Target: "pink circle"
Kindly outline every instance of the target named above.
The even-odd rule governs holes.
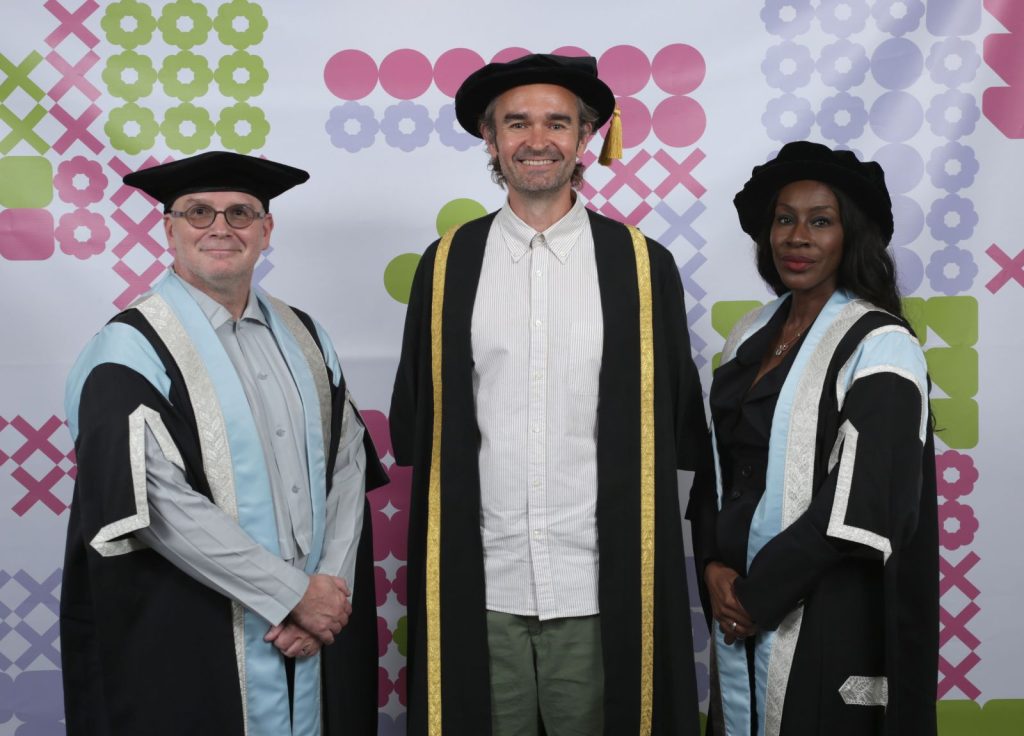
[[[409,100],[422,95],[429,87],[433,78],[433,71],[430,61],[421,52],[411,49],[399,49],[387,55],[380,64],[380,81],[383,88],[395,98]]]
[[[461,84],[470,74],[483,66],[484,62],[482,57],[474,51],[464,48],[457,48],[446,51],[439,56],[434,65],[434,81],[440,91],[449,96],[453,97]]]
[[[654,81],[666,93],[682,95],[690,93],[703,83],[706,73],[705,60],[698,50],[686,44],[673,44],[663,48],[654,57],[652,68]]]
[[[492,62],[502,63],[510,61],[531,53],[529,50],[519,47],[508,47],[496,53],[492,58]]]
[[[353,49],[347,49],[337,53],[328,60],[324,69],[324,81],[330,92],[340,99],[349,100],[358,100],[368,95],[377,84],[378,74],[376,63],[366,52]]]
[[[637,47],[628,45],[620,45],[608,49],[601,57],[598,64],[599,75],[611,88],[616,95],[632,95],[637,93],[645,87],[651,78],[651,64],[645,53]]]
[[[633,148],[643,143],[650,134],[652,125],[651,113],[644,103],[632,97],[617,98],[616,105],[620,111],[620,115],[622,126],[622,134],[623,148]],[[607,134],[607,124],[604,131],[605,137]]]
[[[579,47],[573,46],[563,46],[556,49],[551,52],[553,54],[571,57],[583,57],[592,56],[589,52]]]
[[[700,139],[706,127],[706,115],[701,105],[691,98],[683,96],[666,98],[655,109],[653,115],[653,126],[655,134],[666,145],[677,147],[688,147]]]

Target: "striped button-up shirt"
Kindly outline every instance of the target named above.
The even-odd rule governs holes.
[[[598,586],[596,441],[599,379],[603,341],[603,325],[593,237],[586,211],[578,197],[570,212],[543,233],[537,233],[505,206],[496,216],[488,236],[472,319],[475,403],[480,432],[481,526],[484,554],[487,609],[548,619],[598,614]]]

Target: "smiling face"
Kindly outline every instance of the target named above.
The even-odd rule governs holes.
[[[559,85],[532,84],[512,88],[497,98],[494,111],[494,126],[493,137],[484,129],[490,155],[497,158],[510,190],[510,199],[569,199],[572,177],[577,158],[585,148],[591,135],[580,136],[579,107],[575,93]]]
[[[790,183],[780,190],[774,210],[770,236],[770,241],[774,265],[784,286],[796,294],[828,298],[837,287],[838,273],[843,254],[843,233],[838,202],[834,193],[826,184],[818,181],[803,180]]]
[[[211,226],[202,229],[191,226],[185,217],[164,216],[164,225],[168,243],[174,252],[174,270],[183,280],[224,304],[224,297],[236,298],[240,293],[243,297],[248,294],[255,265],[261,252],[268,247],[273,221],[269,213],[262,219],[256,219],[247,228],[237,229],[228,225],[223,214],[218,214]],[[175,200],[171,210],[184,211],[198,203],[219,211],[238,204],[246,204],[257,212],[263,212],[263,207],[259,200],[250,195],[237,192],[205,192],[184,195]]]

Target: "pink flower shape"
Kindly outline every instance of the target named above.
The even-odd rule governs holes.
[[[54,180],[60,199],[77,207],[82,207],[102,200],[108,180],[100,163],[81,156],[76,156],[59,164]],[[74,178],[79,175],[84,175],[87,180],[86,186],[80,190],[75,184]]]
[[[953,450],[949,450],[936,456],[936,463],[938,494],[949,500],[954,500],[972,492],[979,475],[971,456]]]
[[[381,566],[375,566],[374,570],[375,582],[375,597],[377,608],[382,607],[386,602],[388,593],[392,588],[391,582],[388,579],[386,571]]]
[[[381,658],[385,656],[392,640],[392,634],[389,628],[386,620],[378,615],[377,623],[378,658]]]
[[[396,595],[398,602],[403,606],[407,606],[407,580],[408,566],[406,565],[401,567],[397,570],[394,578],[391,583],[391,589]]]
[[[102,252],[111,234],[102,215],[90,211],[83,208],[79,208],[73,212],[62,216],[54,234],[60,245],[61,251],[67,254],[83,260]],[[86,228],[90,236],[84,241],[77,238],[76,231],[80,228]]]
[[[979,527],[979,523],[971,507],[956,501],[947,501],[938,507],[940,542],[942,547],[951,551],[972,543],[975,535]],[[950,529],[948,522],[955,522],[955,529]]]
[[[403,667],[400,669],[398,678],[395,682],[395,691],[398,693],[400,702],[403,706],[407,706],[407,667]]]
[[[386,669],[382,667],[378,667],[378,708],[386,706],[392,692],[395,688]]]

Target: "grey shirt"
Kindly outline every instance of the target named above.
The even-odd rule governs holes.
[[[193,578],[251,609],[272,624],[279,623],[297,605],[309,583],[304,569],[312,541],[312,505],[306,459],[306,441],[302,407],[297,388],[264,314],[251,292],[241,319],[235,321],[223,306],[199,290],[182,282],[210,321],[237,372],[254,417],[269,476],[281,558],[259,545],[229,516],[189,485],[182,471],[168,460],[147,428],[146,444],[147,492],[150,509],[150,525],[134,534]],[[356,550],[362,525],[366,459],[363,444],[364,428],[356,416],[352,401],[346,397],[331,493],[327,497],[325,535],[317,572],[343,577],[353,589]]]

